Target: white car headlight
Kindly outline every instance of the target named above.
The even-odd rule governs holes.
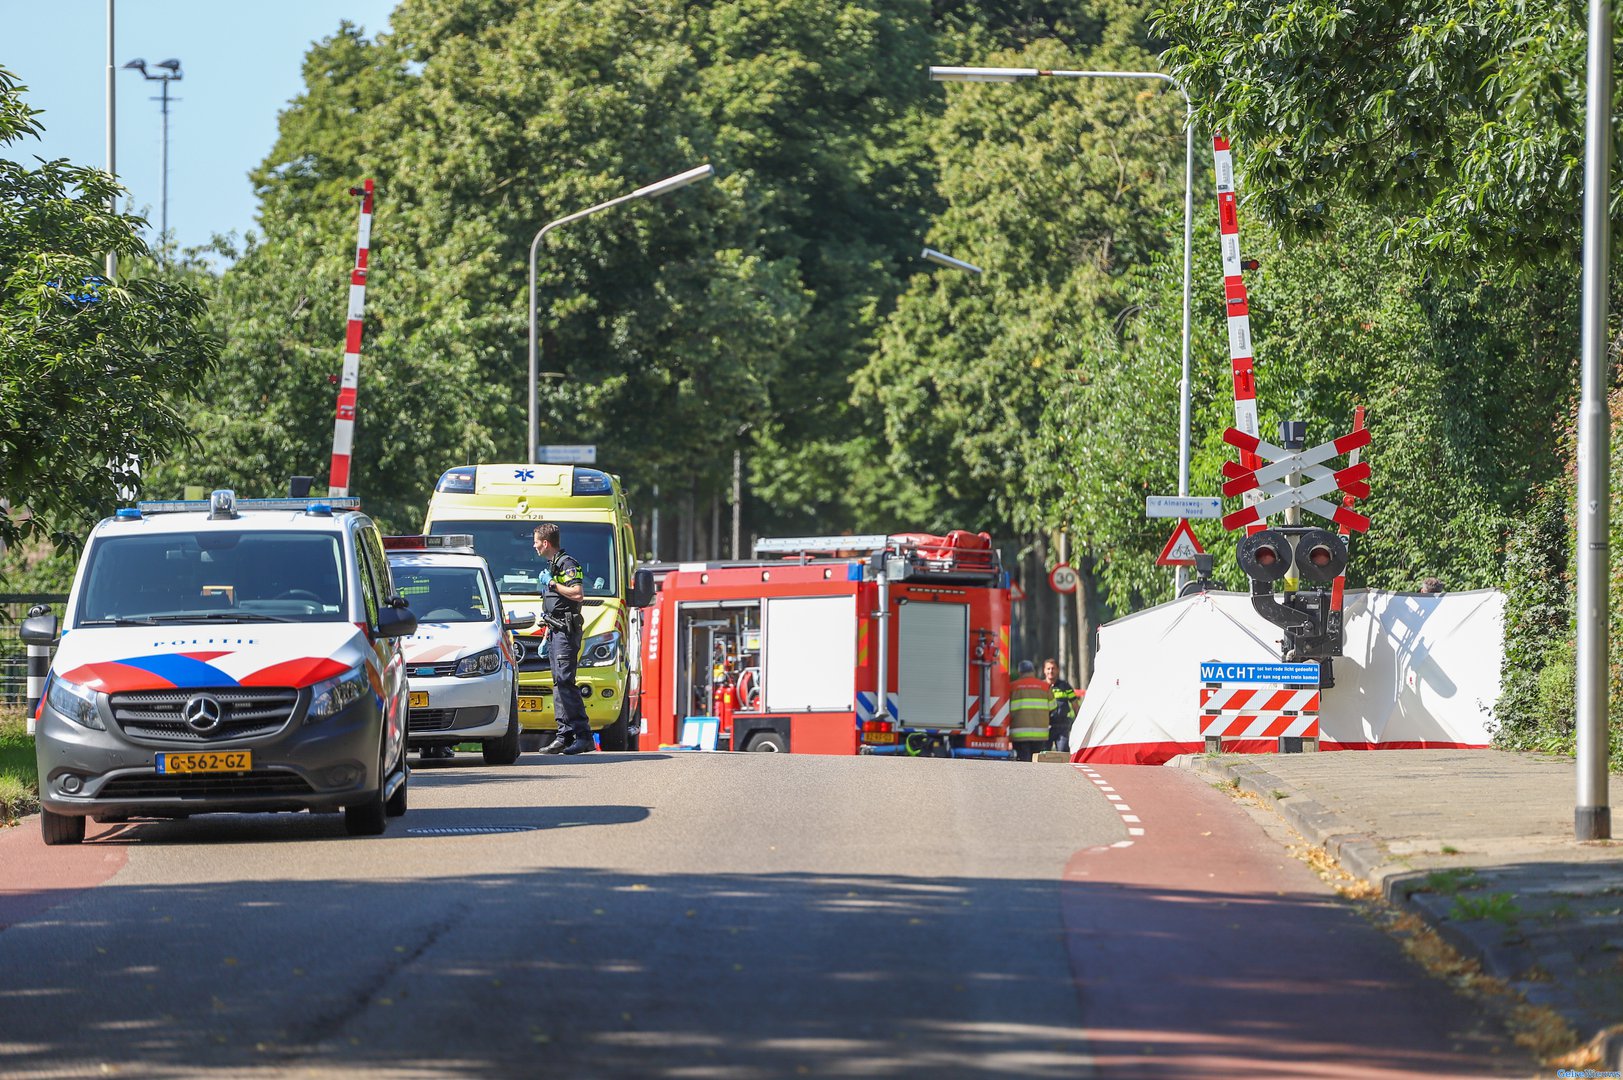
[[[55,711],[69,720],[85,728],[96,730],[106,730],[97,711],[97,692],[84,686],[53,677],[47,696],[48,705]]]
[[[585,640],[580,655],[580,665],[584,667],[593,667],[610,666],[616,663],[620,654],[622,635],[617,630],[590,637]]]
[[[499,648],[492,648],[463,658],[458,661],[455,673],[456,677],[472,677],[493,674],[501,668],[502,660]]]
[[[326,718],[359,700],[370,692],[370,685],[364,665],[357,665],[341,675],[312,686],[311,704],[306,716],[306,723]]]

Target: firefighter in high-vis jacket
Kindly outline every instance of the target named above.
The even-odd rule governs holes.
[[[1048,683],[1037,677],[1034,663],[1024,659],[1018,666],[1018,678],[1011,684],[1010,736],[1019,760],[1028,761],[1048,744],[1050,715],[1054,708],[1054,698]]]
[[[1070,731],[1074,720],[1080,709],[1083,693],[1078,691],[1067,681],[1061,677],[1057,660],[1051,657],[1043,662],[1043,679],[1050,687],[1054,700],[1054,707],[1050,716],[1049,749],[1068,752]]]

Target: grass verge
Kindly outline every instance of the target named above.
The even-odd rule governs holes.
[[[33,739],[27,735],[23,714],[17,710],[0,710],[0,826],[9,825],[19,818],[34,812],[38,807],[35,750]]]

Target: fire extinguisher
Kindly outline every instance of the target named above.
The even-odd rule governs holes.
[[[725,682],[716,686],[713,695],[713,709],[720,722],[719,727],[723,730],[730,730],[735,703],[734,688],[730,682]]]

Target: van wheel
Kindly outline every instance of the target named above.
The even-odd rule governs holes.
[[[361,803],[344,807],[346,833],[351,836],[375,836],[384,833],[387,822],[387,808],[384,793],[386,787],[383,756],[380,750],[378,787]]]
[[[83,816],[62,815],[41,807],[41,825],[43,840],[46,845],[57,845],[78,844],[83,841],[86,831],[86,820]]]
[[[777,732],[767,731],[756,733],[749,738],[745,748],[747,752],[780,753],[788,753],[787,743],[782,735]]]
[[[506,766],[514,764],[520,755],[520,737],[518,715],[517,694],[515,688],[510,704],[508,725],[504,735],[482,741],[483,760],[487,765]]]
[[[622,702],[622,707],[617,719],[600,731],[602,749],[606,751],[626,751],[631,749],[629,731],[629,700]]]

